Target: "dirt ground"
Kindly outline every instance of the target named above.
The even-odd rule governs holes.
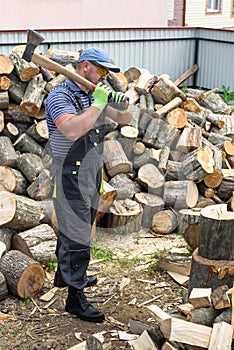
[[[111,341],[111,349],[126,349],[128,344],[126,340],[120,340],[121,331],[131,333],[130,320],[137,320],[153,327],[157,326],[152,314],[144,305],[150,305],[149,301],[154,298],[151,304],[156,304],[166,311],[173,312],[182,301],[181,291],[185,288],[180,286],[165,272],[157,269],[157,254],[163,251],[170,251],[176,248],[187,247],[182,237],[177,234],[171,234],[163,236],[157,236],[150,233],[143,232],[139,234],[126,236],[115,236],[98,231],[94,246],[109,249],[113,255],[113,259],[92,259],[89,268],[89,274],[95,274],[98,278],[98,284],[85,290],[87,297],[93,305],[105,313],[106,318],[103,323],[99,324],[82,321],[64,311],[64,307],[67,294],[67,288],[57,289],[50,301],[43,301],[39,298],[53,288],[54,271],[46,271],[45,283],[40,293],[31,299],[23,300],[10,296],[0,302],[0,349],[9,350],[24,350],[28,349],[39,350],[53,349],[58,350],[66,350],[86,340],[90,335],[105,331]],[[2,313],[11,319],[4,319]]]

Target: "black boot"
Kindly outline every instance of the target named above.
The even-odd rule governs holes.
[[[68,296],[66,302],[65,310],[71,314],[75,315],[82,320],[92,322],[97,322],[95,323],[102,322],[105,318],[105,317],[103,313],[94,307],[88,302],[84,293],[82,290],[78,290],[72,287],[68,287]]]
[[[54,286],[56,287],[63,288],[67,286],[66,282],[63,279],[59,268],[58,268],[55,274],[54,279]],[[96,284],[97,282],[97,277],[92,275],[88,276],[87,277],[87,283],[86,287],[90,287]]]

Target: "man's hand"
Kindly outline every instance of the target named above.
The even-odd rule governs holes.
[[[112,92],[111,89],[104,84],[102,83],[98,83],[93,93],[94,101],[92,105],[93,106],[97,108],[101,111],[105,108],[109,101],[109,97]]]
[[[118,92],[112,91],[110,95],[109,96],[109,105],[115,109],[117,109],[119,113],[124,114],[128,113],[130,110],[129,102],[129,98],[121,92]]]

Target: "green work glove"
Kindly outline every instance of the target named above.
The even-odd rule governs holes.
[[[93,93],[94,101],[92,105],[93,106],[97,108],[101,111],[105,108],[108,103],[110,94],[111,94],[112,90],[104,84],[102,83],[98,83]]]
[[[130,110],[129,101],[129,97],[128,97],[121,92],[118,92],[112,91],[110,95],[109,96],[109,105],[119,111],[119,113],[124,114],[128,113]]]

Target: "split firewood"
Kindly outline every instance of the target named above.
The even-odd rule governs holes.
[[[160,326],[160,330],[161,330],[165,338],[169,340],[192,345],[195,346],[199,346],[203,348],[208,348],[211,335],[212,331],[212,328],[204,325],[196,324],[179,319],[175,318],[167,318],[161,322]]]
[[[215,309],[220,310],[218,309],[223,309],[231,307],[231,303],[227,293],[228,289],[228,287],[227,285],[223,285],[213,290],[211,295],[211,299]]]
[[[48,128],[47,125],[46,120],[43,120],[38,122],[35,121],[26,131],[26,133],[38,142],[41,143],[49,140]]]
[[[43,157],[45,152],[43,146],[41,145],[37,142],[31,137],[27,134],[26,133],[22,133],[17,139],[14,143],[14,148],[22,153],[32,153],[37,155],[41,157],[42,158]]]
[[[39,225],[41,218],[42,220],[43,214],[41,209],[38,205],[37,202],[31,199],[24,196],[18,195],[5,191],[0,191],[0,225],[5,225],[5,227],[12,229],[23,230]]]
[[[131,169],[131,164],[127,158],[127,157],[123,149],[121,143],[116,140],[107,140],[104,144],[104,162],[108,173],[111,177],[119,173],[124,172],[128,173]]]
[[[166,234],[170,233],[174,231],[178,225],[177,214],[174,210],[166,209],[168,210],[164,210],[160,211],[153,215],[152,221],[152,225],[153,231],[159,234]]]
[[[178,214],[178,220],[179,224],[178,226],[179,230],[182,234],[186,242],[193,250],[197,248],[199,243],[200,227],[200,210],[198,211],[191,209],[181,209]]]
[[[44,168],[42,160],[39,156],[33,153],[22,153],[17,159],[16,161],[17,167],[22,173],[29,181],[31,183],[33,182]]]
[[[216,193],[215,189],[211,187],[207,187],[204,183],[205,182],[200,182],[198,185],[199,192],[205,196],[205,198],[210,198],[214,199],[215,202],[219,204],[222,204],[223,202]]]
[[[221,183],[217,190],[217,195],[224,201],[228,201],[232,195],[232,194],[234,190],[234,173],[233,169],[222,169],[222,172],[223,178]]]
[[[9,95],[8,91],[0,91],[0,109],[3,110],[8,109],[9,105]]]
[[[197,324],[200,324],[206,326],[212,327],[215,319],[220,313],[221,312],[213,308],[213,306],[209,306],[208,308],[207,306],[205,307],[197,308],[190,311],[187,316],[187,321],[190,322]]]
[[[170,153],[170,149],[169,147],[165,145],[162,149],[160,153],[160,158],[158,166],[158,169],[164,172],[167,170],[167,164],[169,159]]]
[[[45,57],[54,61],[63,66],[65,66],[69,64],[71,64],[75,67],[77,65],[77,61],[79,57],[80,53],[71,51],[58,49],[52,45],[51,45],[45,54]]]
[[[5,126],[3,130],[2,131],[1,136],[5,136],[9,137],[12,142],[14,142],[19,134],[19,130],[18,129],[15,125],[10,122],[8,122]]]
[[[51,300],[54,296],[56,292],[58,289],[59,288],[55,287],[51,289],[47,292],[41,296],[40,297],[39,299],[42,301],[47,302]]]
[[[148,125],[143,137],[143,141],[147,146],[152,147],[159,149],[166,145],[171,148],[177,143],[180,134],[179,130],[159,118],[152,118],[149,124]]]
[[[129,96],[129,103],[132,105],[134,105],[139,101],[140,95],[135,89],[133,86],[132,88],[128,89],[125,94],[128,98]]]
[[[45,90],[48,92],[58,85],[59,84],[65,81],[67,78],[66,76],[62,74],[59,74],[54,77],[53,78],[53,79],[48,81],[45,86]],[[73,64],[69,64],[65,66],[67,67],[66,68],[71,71],[74,72],[75,72],[75,70],[73,66],[71,65]]]
[[[208,94],[208,92],[204,93],[201,94],[200,103],[202,106],[208,109],[214,113],[219,114],[225,114],[230,115],[232,111],[231,107],[226,104],[218,93],[214,92],[211,90],[213,92]]]
[[[191,67],[178,78],[174,83],[177,87],[178,86],[184,81],[189,78],[189,77],[195,73],[196,73],[199,68],[200,67],[196,64],[195,64]]]
[[[104,215],[108,210],[113,203],[114,201],[117,197],[117,190],[112,186],[108,182],[104,181],[104,190],[101,196],[100,202],[98,208],[96,216],[96,222],[98,222]]]
[[[224,322],[220,322],[222,323],[214,323],[213,328],[208,349],[209,350],[229,349],[230,350],[232,345],[232,340],[233,330],[232,326]]]
[[[195,308],[199,308],[209,306],[211,306],[211,292],[212,292],[211,288],[193,288],[189,296],[189,301],[193,306]]]
[[[171,101],[176,97],[178,97],[182,99],[182,100],[186,100],[186,94],[175,85],[168,76],[168,75],[165,74],[158,77],[158,81],[156,82],[151,90],[151,94],[152,94],[155,101],[161,103],[162,101],[164,105]]]
[[[189,276],[187,276],[180,274],[176,272],[170,271],[168,270],[167,272],[170,277],[174,280],[180,285],[186,286],[187,285],[188,285],[189,280]]]
[[[161,118],[167,114],[169,112],[175,108],[180,106],[182,104],[183,100],[179,97],[175,97],[170,101],[160,108],[153,114],[156,117]],[[151,89],[151,92],[153,95],[152,91]]]
[[[179,346],[174,342],[172,342],[166,341],[163,345],[161,349],[164,350],[179,350]]]
[[[140,95],[139,105],[140,109],[140,111],[141,115],[147,112],[146,97],[145,95]]]
[[[191,128],[185,127],[182,132],[178,141],[176,148],[177,151],[186,152],[190,152],[196,149],[198,149],[202,147],[202,132],[200,128]]]
[[[233,328],[233,332],[234,330],[234,281],[233,284],[232,288],[230,288],[227,292],[228,295],[231,295],[231,302],[232,306],[231,311],[232,309],[231,314],[231,324]]]
[[[134,350],[141,350],[145,348],[148,348],[153,350],[157,350],[161,349],[160,345],[154,342],[152,338],[150,336],[147,330],[144,330],[142,334],[135,340],[131,341],[128,342]]]
[[[11,249],[12,241],[12,237],[15,232],[5,227],[0,227],[0,242],[4,243],[5,247],[5,252],[7,252]]]
[[[167,163],[167,165],[165,173],[165,179],[166,181],[175,180],[184,180],[185,178],[185,176],[182,170],[182,166],[181,162],[177,161],[174,161],[169,159]],[[172,152],[171,151],[169,155],[170,157],[172,156]]]
[[[212,172],[214,173],[208,174],[206,175],[203,180],[205,185],[208,187],[213,188],[218,188],[221,183],[223,179],[223,175],[221,170],[216,169]]]
[[[3,131],[4,127],[4,114],[1,110],[0,112],[0,133]]]
[[[197,101],[193,98],[187,98],[183,103],[182,105],[184,110],[187,111],[195,113],[199,113],[198,114],[201,112],[202,108]]]
[[[45,90],[44,90],[46,83],[43,78],[41,73],[40,73],[31,78],[30,82],[29,82],[25,91],[25,93],[20,105],[20,110],[26,114],[27,115],[32,116],[36,116],[39,112],[41,108],[45,95]]]
[[[0,300],[4,299],[6,298],[8,294],[8,290],[7,283],[6,279],[2,272],[0,270]],[[1,319],[1,314],[0,316],[0,321]]]
[[[128,85],[128,81],[125,75],[121,72],[117,73],[113,72],[110,71],[108,76],[107,79],[107,80],[115,91],[121,91],[119,92],[125,93],[127,89]]]
[[[180,129],[185,127],[185,126],[187,122],[187,116],[185,112],[182,108],[175,108],[167,114],[166,119],[168,122],[170,124],[175,127]]]
[[[148,192],[159,196],[162,196],[164,183],[165,180],[163,175],[161,173],[157,168],[157,167],[152,164],[146,164],[142,166],[141,166],[138,172],[137,182]]]
[[[23,51],[21,49],[21,52],[12,52],[9,57],[13,61],[15,69],[16,72],[21,80],[21,81],[25,82],[29,82],[35,75],[39,74],[40,70],[38,66],[32,62],[27,62],[26,60],[22,59],[22,55]]]
[[[127,157],[130,161],[132,159],[132,155],[133,147],[136,141],[138,133],[138,129],[135,128],[131,126],[123,126],[120,130],[120,135],[119,142],[120,142]]]
[[[8,166],[10,167],[14,167],[17,159],[17,155],[12,143],[9,137],[5,136],[0,136],[0,165]]]
[[[11,83],[9,78],[5,76],[0,76],[0,90],[9,90],[10,86]]]
[[[3,74],[9,74],[13,71],[14,67],[14,62],[10,59],[11,58],[3,54],[1,54],[0,57],[0,72],[1,76]]]
[[[190,275],[191,261],[191,257],[185,257],[180,255],[172,254],[160,254],[158,259],[158,263],[159,267],[163,270],[170,271],[178,273],[182,275],[188,276]]]
[[[140,142],[136,142],[133,146],[133,150],[132,150],[135,155],[139,155],[143,154],[146,148],[144,144],[145,143]]]
[[[110,185],[117,191],[117,195],[116,199],[124,199],[128,198],[131,199],[134,197],[135,193],[137,193],[141,191],[139,184],[131,179],[126,173],[120,173],[114,176],[113,176],[109,182],[109,186]]]
[[[139,203],[140,203],[143,208],[142,218],[141,223],[143,227],[147,227],[150,228],[152,227],[152,223],[153,215],[157,212],[163,210],[165,204],[162,198],[156,195],[150,193],[140,192],[135,194],[134,199]]]
[[[232,195],[228,201],[227,206],[227,210],[230,211],[234,212],[234,192],[233,190]]]
[[[149,115],[153,115],[154,113],[154,101],[153,97],[151,93],[149,93],[145,95],[146,99],[147,112]]]
[[[141,73],[141,69],[139,69],[135,67],[131,67],[126,71],[125,70],[124,74],[127,79],[129,83],[136,81],[140,77]]]
[[[26,191],[30,198],[37,200],[42,200],[48,198],[49,195],[51,190],[51,186],[50,171],[47,169],[43,169],[39,174],[35,180],[27,187]]]
[[[31,297],[38,293],[41,289],[44,283],[44,271],[41,265],[31,258],[19,251],[15,250],[11,250],[0,259],[0,270],[4,275],[7,281],[8,287],[12,294],[21,298],[26,298]]]
[[[159,80],[158,79],[155,75],[152,74],[148,71],[147,70],[143,70],[141,73],[141,74],[137,80],[136,84],[135,89],[140,95],[144,94],[145,95],[150,92],[151,89],[155,82]]]
[[[183,314],[187,316],[189,313],[189,312],[193,310],[193,306],[189,303],[184,304],[178,305],[178,307],[177,307],[179,311]]]
[[[163,199],[167,207],[171,207],[177,209],[175,210],[186,208],[191,208],[195,206],[198,200],[199,193],[198,192],[197,186],[194,181],[186,180],[179,180],[177,181],[166,181],[164,185]]]
[[[203,179],[205,175],[213,173],[214,169],[214,164],[213,153],[210,147],[206,146],[205,146],[191,152],[186,156],[184,158],[182,162],[182,168],[185,175],[188,180],[194,180],[198,181]]]
[[[2,190],[6,190],[18,194],[26,194],[27,181],[23,175],[20,171],[10,167],[4,166],[0,166],[0,187]]]

